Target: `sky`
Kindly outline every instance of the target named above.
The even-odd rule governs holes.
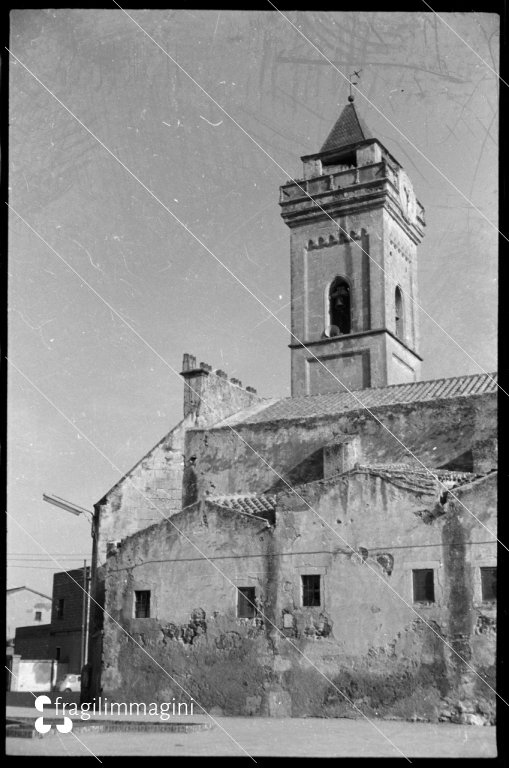
[[[12,10],[10,50],[22,63],[10,61],[9,256],[8,487],[8,588],[23,585],[51,594],[52,572],[80,566],[91,554],[90,522],[42,502],[42,493],[53,493],[88,509],[181,419],[183,405],[182,354],[188,352],[270,397],[290,396],[289,307],[289,231],[280,218],[279,185],[302,176],[301,156],[318,151],[347,100],[348,86],[344,76],[361,69],[355,107],[370,129],[404,167],[426,212],[426,231],[418,255],[422,379],[429,379],[496,370],[498,153],[498,77],[499,18],[494,14],[421,12],[288,12],[287,19],[268,7],[267,11],[129,10],[134,22],[120,9]],[[280,326],[250,293],[259,298],[283,322]]]

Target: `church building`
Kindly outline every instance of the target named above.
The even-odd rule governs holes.
[[[90,653],[85,698],[100,695],[121,701],[193,701],[211,714],[277,716],[361,716],[482,724],[495,721],[497,375],[484,373],[429,381],[420,381],[417,275],[418,250],[426,228],[424,210],[404,169],[363,123],[351,96],[319,152],[303,157],[303,178],[286,182],[280,189],[281,215],[290,232],[291,298],[291,398],[266,399],[223,372],[185,353],[183,419],[95,504]]]

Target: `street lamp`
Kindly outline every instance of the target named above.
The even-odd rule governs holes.
[[[93,513],[89,510],[73,503],[67,501],[55,495],[51,494],[47,494],[43,493],[43,501],[52,504],[69,512],[77,516],[84,514],[89,514],[93,519]]]

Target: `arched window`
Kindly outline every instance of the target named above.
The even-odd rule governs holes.
[[[336,326],[341,334],[349,334],[351,331],[351,306],[350,287],[347,281],[341,277],[336,277],[331,284],[329,290],[329,320],[331,326]]]
[[[395,290],[395,325],[396,335],[403,340],[404,336],[404,329],[403,306],[403,302],[401,290],[398,285]]]

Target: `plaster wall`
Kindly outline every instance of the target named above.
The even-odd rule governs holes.
[[[464,717],[492,720],[494,705],[488,688],[459,661],[444,641],[493,681],[495,614],[494,604],[483,605],[477,585],[479,564],[494,561],[496,544],[458,503],[441,497],[442,493],[416,492],[371,474],[356,470],[343,476],[298,487],[299,494],[315,510],[291,494],[278,494],[276,527],[204,503],[172,519],[180,533],[166,522],[130,537],[107,563],[107,611],[183,684],[196,701],[227,714],[340,715],[349,709],[334,687],[340,687],[366,713],[377,711],[386,716],[469,722]],[[182,696],[176,688],[113,623],[106,620],[102,686],[112,697]],[[495,511],[496,479],[494,475],[454,491],[490,527]],[[412,569],[432,568],[435,576],[435,603],[413,605]],[[257,620],[237,619],[235,586],[255,586],[261,614]],[[322,586],[320,607],[302,606],[301,576],[319,573]],[[154,605],[151,619],[133,619],[133,594],[136,589],[150,589]],[[187,541],[188,537],[200,548],[202,555]],[[223,570],[223,577],[206,558]]]
[[[264,611],[270,611],[266,591],[270,565],[267,559],[268,543],[272,535],[264,521],[203,505],[196,505],[188,511],[127,539],[106,565],[106,610],[153,656],[201,703],[212,695],[217,705],[227,707],[229,696],[235,709],[240,706],[238,687],[244,692],[243,680],[253,676],[255,689],[262,685],[264,657],[270,658],[266,630],[247,619],[236,619],[237,594],[235,586],[254,586]],[[141,701],[143,695],[184,698],[180,690],[111,622],[105,619],[102,688],[113,696],[129,696],[128,700]],[[151,619],[135,619],[133,607],[134,590],[151,590]],[[204,663],[204,673],[197,675],[194,665]]]
[[[317,450],[348,434],[359,437],[359,460],[363,463],[378,463],[413,462],[412,456],[401,444],[405,445],[426,466],[437,467],[456,462],[453,468],[485,473],[496,467],[496,395],[482,395],[413,404],[372,408],[373,416],[362,410],[319,418],[234,425],[242,440],[229,429],[189,430],[186,436],[185,456],[195,456],[191,488],[184,477],[184,503],[190,503],[209,494],[224,494],[262,492],[270,488],[278,479],[278,475],[286,476],[290,469],[303,462]],[[256,453],[262,456],[266,463],[262,462]]]
[[[390,384],[399,384],[417,381],[420,379],[421,361],[413,352],[389,334],[385,334],[384,340],[385,344],[384,351],[386,358],[386,368],[388,372],[387,376]]]
[[[290,248],[291,253],[292,333],[291,343],[319,341],[329,323],[326,293],[331,282],[338,275],[345,277],[350,283],[352,334],[383,326],[384,284],[380,277],[383,273],[370,263],[370,256],[376,263],[383,264],[383,239],[373,234],[383,230],[383,211],[379,208],[339,217],[337,225],[320,213],[292,230]],[[292,350],[292,397],[330,391],[330,382],[308,376],[304,350],[296,348]],[[360,340],[337,337],[334,346],[337,353],[349,351],[352,346],[357,349]],[[354,388],[369,386],[369,376],[357,372],[348,385]],[[372,359],[368,364],[376,367],[377,359]],[[352,240],[347,239],[351,232],[355,235]],[[366,346],[362,337],[359,346]],[[339,244],[330,243],[339,238]],[[310,243],[314,243],[316,247],[310,248]]]
[[[183,500],[183,482],[185,466],[184,453],[185,433],[192,427],[205,427],[260,402],[256,392],[247,390],[238,383],[232,383],[224,372],[212,372],[209,365],[205,369],[201,363],[198,368],[186,374],[185,378],[192,390],[184,383],[184,411],[189,411],[182,421],[177,425],[128,472],[119,481],[95,506],[93,533],[94,540],[93,547],[89,641],[90,677],[90,690],[98,691],[101,671],[104,586],[104,571],[108,553],[115,552],[119,541],[178,513],[190,502]],[[193,492],[193,454],[187,458],[187,495]]]
[[[385,285],[385,326],[396,335],[395,318],[395,288],[398,284],[402,290],[404,334],[403,341],[412,349],[418,352],[419,335],[418,337],[417,318],[418,314],[415,304],[418,300],[417,291],[417,245],[386,209],[383,216],[384,266],[383,278]]]
[[[7,591],[6,610],[6,636],[8,640],[14,638],[17,627],[34,626],[38,626],[49,622],[51,617],[51,598],[38,593],[24,587]],[[35,619],[37,612],[41,614],[40,620]]]
[[[302,379],[302,393],[311,394],[323,394],[341,391],[352,391],[365,389],[369,387],[384,386],[387,381],[387,334],[383,332],[353,334],[343,337],[336,337],[309,345],[307,349],[301,348],[291,349],[294,356],[294,374]]]

